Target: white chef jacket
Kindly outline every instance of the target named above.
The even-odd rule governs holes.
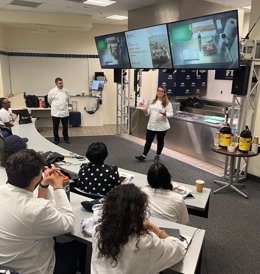
[[[126,244],[122,248],[118,258],[118,263],[116,267],[111,266],[111,259],[103,258],[105,257],[98,258],[97,239],[97,234],[94,234],[92,244],[91,273],[94,274],[106,273],[115,274],[155,274],[176,264],[183,259],[185,252],[184,244],[178,239],[173,237],[168,237],[165,239],[160,239],[157,235],[150,231],[150,235],[148,234],[140,236],[140,240],[138,244],[139,251],[136,246],[137,240],[136,236],[131,236]]]
[[[63,189],[55,190],[53,194],[56,204],[56,208],[46,199],[34,197],[32,192],[14,186],[10,184],[0,186],[0,265],[12,267],[17,271],[24,274],[52,274],[54,270],[55,262],[54,242],[53,237],[62,234],[72,232],[74,225],[74,217],[72,208]]]
[[[63,89],[59,89],[56,87],[55,86],[48,94],[48,101],[51,106],[51,116],[62,118],[70,116],[69,115],[69,107],[68,109],[69,98],[70,98],[68,90],[64,88]]]
[[[169,102],[165,109],[166,111],[166,116],[158,112],[163,109],[162,103],[161,100],[158,100],[154,103],[156,104],[150,104],[148,108],[148,114],[146,115],[150,115],[149,120],[147,125],[147,129],[149,130],[156,131],[165,131],[169,129],[170,127],[169,121],[168,121],[167,117],[169,117],[173,116],[173,113],[172,104]]]
[[[12,112],[10,108],[7,110],[3,108],[1,108],[0,111],[0,125],[5,125],[5,123],[9,123],[13,121],[12,116]]]
[[[149,208],[152,216],[172,221],[178,223],[187,225],[189,221],[189,217],[186,205],[182,196],[181,195],[170,190],[160,189],[155,189],[149,186],[147,186],[142,189],[149,197]]]

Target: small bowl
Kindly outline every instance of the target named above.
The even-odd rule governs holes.
[[[232,153],[233,152],[235,152],[235,146],[229,146],[228,145],[227,150]]]

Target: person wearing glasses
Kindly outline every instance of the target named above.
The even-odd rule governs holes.
[[[14,122],[17,116],[16,115],[12,113],[11,107],[11,103],[7,98],[4,97],[0,98],[0,130],[1,128],[3,138],[5,138],[13,134],[12,133],[11,127],[13,126],[13,122]]]
[[[70,96],[68,91],[64,86],[63,81],[61,78],[57,77],[55,80],[56,87],[51,90],[48,94],[48,103],[50,104],[51,108],[51,113],[53,125],[54,142],[57,146],[58,145],[60,141],[59,132],[59,127],[60,121],[61,121],[63,128],[62,135],[63,133],[63,138],[65,143],[70,144],[70,140],[68,134],[69,111],[69,106],[68,108],[69,100]]]
[[[167,118],[173,116],[173,110],[172,105],[169,100],[167,96],[167,89],[163,86],[159,86],[157,90],[156,95],[152,102],[148,107],[143,110],[145,115],[149,116],[149,120],[147,126],[146,136],[146,140],[143,152],[143,154],[139,156],[135,156],[136,159],[140,161],[144,161],[150,149],[155,136],[157,137],[157,149],[156,154],[154,159],[156,162],[158,161],[164,146],[164,140],[167,130],[171,127]]]

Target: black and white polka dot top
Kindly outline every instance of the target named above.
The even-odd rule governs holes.
[[[105,164],[99,165],[97,165],[92,163],[88,163],[86,164],[82,164],[80,170],[78,174],[79,177],[78,182],[78,187],[82,190],[86,192],[91,193],[103,195],[106,195],[111,189],[120,184],[119,175],[117,166],[110,166]]]

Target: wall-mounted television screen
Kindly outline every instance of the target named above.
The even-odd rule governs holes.
[[[172,68],[172,63],[171,59],[167,28],[165,24],[134,30],[128,31],[125,33],[126,37],[131,66],[134,69],[144,69],[167,68]]]
[[[238,15],[237,10],[230,11],[214,14],[196,18],[174,22],[167,24],[169,35],[173,64],[174,68],[182,68],[186,69],[190,68],[195,69],[239,69],[240,62],[239,61],[239,44],[238,21]]]
[[[125,36],[124,32],[120,32],[122,33],[117,33],[111,34],[95,37],[95,40],[99,58],[101,66],[101,68],[112,68],[129,69],[130,67],[130,63],[127,48]]]

